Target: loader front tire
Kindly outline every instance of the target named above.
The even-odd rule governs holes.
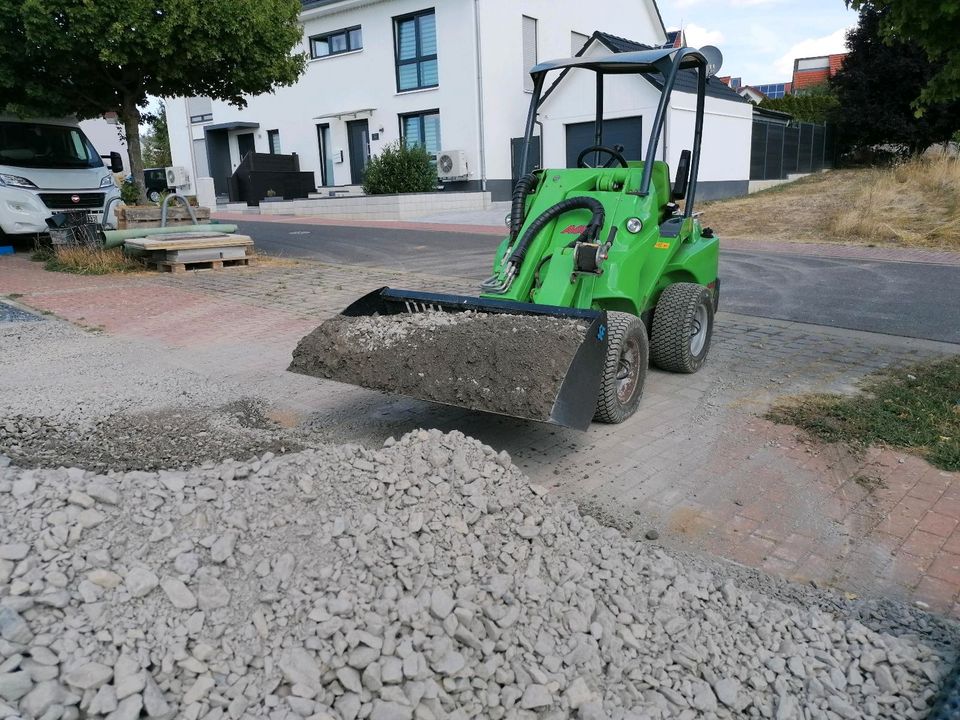
[[[611,311],[607,315],[607,326],[608,346],[594,421],[612,424],[623,422],[635,413],[642,396],[649,360],[649,348],[645,325],[640,318],[631,314]]]
[[[691,283],[675,283],[664,289],[658,301],[654,312],[651,331],[650,354],[652,363],[663,370],[681,373],[694,373],[703,365],[709,350],[714,320],[714,304],[711,291],[702,285]]]

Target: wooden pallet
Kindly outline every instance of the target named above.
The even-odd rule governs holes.
[[[200,270],[211,270],[222,269],[226,267],[239,267],[252,266],[256,264],[256,257],[244,257],[246,258],[187,262],[174,262],[163,260],[148,260],[147,263],[151,268],[166,272],[177,273]]]

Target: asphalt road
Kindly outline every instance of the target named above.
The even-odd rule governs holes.
[[[955,343],[960,343],[960,267],[919,263],[900,263],[813,257],[774,253],[748,253],[736,251],[721,251],[722,309],[742,314]],[[489,275],[493,252],[500,239],[496,236],[451,232],[399,230],[380,228],[253,222],[241,222],[241,231],[253,236],[259,249],[273,255],[482,279]]]

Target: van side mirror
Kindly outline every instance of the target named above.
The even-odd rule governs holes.
[[[682,150],[677,167],[676,177],[672,191],[672,200],[681,200],[685,198],[687,192],[689,181],[691,157],[691,150]]]
[[[109,155],[110,161],[110,168],[112,173],[120,173],[124,171],[124,168],[122,156],[119,152],[113,151]]]

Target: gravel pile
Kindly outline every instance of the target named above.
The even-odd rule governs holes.
[[[507,457],[460,434],[419,431],[374,451],[354,446],[336,446],[177,471],[96,474],[78,469],[0,470],[0,718],[224,718],[420,720],[435,718],[825,718],[923,718],[948,663],[916,637],[877,634],[858,623],[812,609],[787,605],[676,561],[653,546],[632,542],[530,485]]]

